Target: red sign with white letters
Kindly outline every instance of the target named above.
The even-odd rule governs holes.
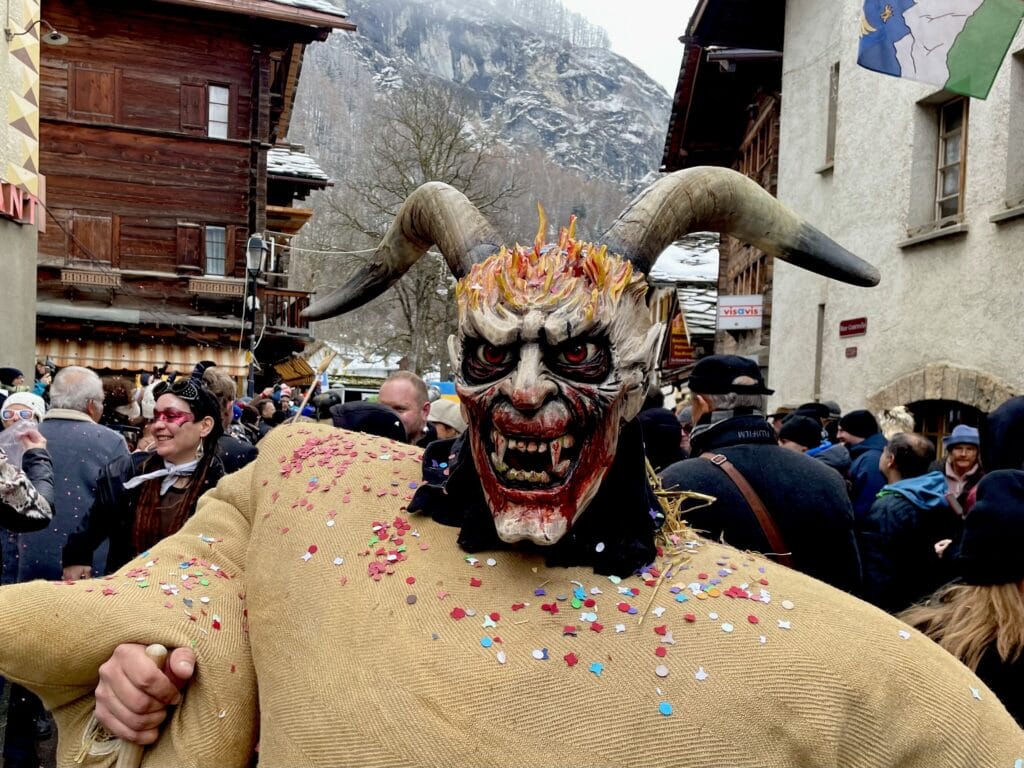
[[[840,321],[839,330],[839,334],[840,338],[862,335],[866,335],[867,325],[867,317],[861,317]]]

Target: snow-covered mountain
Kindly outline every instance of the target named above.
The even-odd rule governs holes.
[[[551,160],[593,178],[609,179],[630,189],[660,165],[670,105],[669,95],[643,71],[606,47],[606,33],[561,8],[557,0],[346,0],[346,9],[359,32],[334,34],[326,46],[316,46],[305,65],[329,76],[351,70],[341,61],[354,58],[367,69],[379,91],[400,87],[412,76],[426,74],[456,85],[477,107],[483,126],[496,133],[510,148],[541,148]],[[588,45],[572,44],[573,38]]]

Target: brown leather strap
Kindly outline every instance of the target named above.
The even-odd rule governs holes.
[[[722,454],[706,454],[701,454],[700,458],[706,459],[724,472],[732,481],[748,503],[755,515],[768,541],[774,557],[780,564],[793,568],[792,557],[774,520],[759,496],[740,471]]]

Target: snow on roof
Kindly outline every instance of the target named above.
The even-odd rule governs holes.
[[[313,10],[333,15],[347,18],[349,13],[329,0],[272,0],[272,2],[282,5]]]
[[[670,245],[660,256],[650,274],[651,280],[661,283],[675,283],[678,301],[685,314],[686,323],[691,334],[714,334],[716,328],[718,267],[719,261],[716,236],[710,240],[707,235],[699,234]]]
[[[268,151],[267,166],[268,175],[292,176],[313,179],[328,182],[329,178],[312,157],[306,153],[302,147],[282,145],[273,147]]]

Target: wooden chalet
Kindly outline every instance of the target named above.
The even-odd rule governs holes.
[[[776,195],[778,161],[780,100],[785,0],[699,0],[682,41],[685,48],[666,139],[662,170],[666,172],[702,165],[720,165],[742,172]],[[749,355],[767,367],[771,320],[772,258],[755,248],[730,237],[723,237],[719,249],[718,296],[760,296],[763,300],[762,328],[716,332],[715,352]]]
[[[40,171],[45,176],[48,225],[38,242],[37,356],[53,358],[59,365],[82,364],[104,372],[142,372],[165,366],[187,372],[199,360],[212,359],[239,379],[246,376],[250,326],[243,306],[247,285],[245,250],[250,233],[276,240],[272,257],[259,280],[256,356],[264,375],[274,376],[272,364],[301,351],[310,340],[308,324],[298,316],[309,301],[308,293],[286,290],[286,245],[312,213],[293,204],[330,183],[312,159],[286,141],[304,50],[310,42],[325,40],[333,29],[354,31],[341,9],[324,0],[43,0],[42,18],[70,39],[66,45],[43,49],[40,72]]]

